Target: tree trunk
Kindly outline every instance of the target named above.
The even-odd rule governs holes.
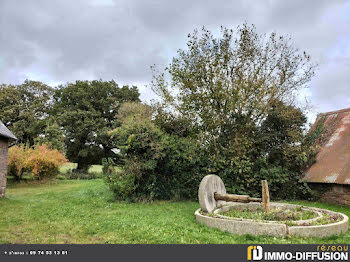
[[[83,159],[79,158],[77,162],[77,171],[86,172],[88,171],[89,165],[85,164]]]

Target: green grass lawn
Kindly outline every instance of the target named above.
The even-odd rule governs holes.
[[[65,173],[69,170],[74,169],[78,166],[77,165],[76,163],[67,163],[65,164],[60,167],[60,171],[61,173]],[[88,172],[91,173],[91,172],[98,173],[102,173],[102,165],[93,165],[89,168]]]
[[[78,166],[77,165],[76,163],[70,163],[70,162],[62,165],[59,170],[60,170],[61,173],[66,173],[70,170],[74,169]],[[102,165],[93,165],[89,168],[88,172],[91,173],[102,173]],[[119,170],[120,168],[115,166],[116,170]]]
[[[6,198],[0,200],[0,243],[150,243],[283,243],[350,243],[350,232],[337,237],[333,237],[324,239],[292,237],[258,237],[249,235],[239,236],[208,228],[195,221],[194,212],[199,206],[197,202],[165,202],[143,203],[127,203],[110,201],[111,197],[107,187],[101,179],[95,180],[74,180],[52,181],[44,183],[34,182],[9,185]],[[350,216],[350,208],[317,203],[293,202],[342,212]]]

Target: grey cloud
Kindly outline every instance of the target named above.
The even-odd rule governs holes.
[[[222,25],[232,28],[245,21],[256,24],[260,32],[276,31],[283,34],[290,34],[298,47],[310,53],[316,60],[320,61],[320,72],[311,84],[312,99],[321,111],[349,103],[350,90],[347,86],[350,80],[348,63],[332,60],[330,53],[337,49],[338,42],[350,35],[349,19],[346,15],[350,10],[350,3],[343,1],[293,1],[271,0],[260,1],[250,0],[224,1],[187,1],[183,0],[175,1],[106,0],[102,1],[64,0],[57,1],[37,0],[18,1],[14,0],[1,0],[0,5],[0,82],[11,83],[19,83],[27,77],[50,83],[99,78],[107,80],[113,78],[118,82],[130,84],[147,84],[151,79],[150,65],[157,64],[160,68],[169,63],[178,48],[184,48],[187,34],[204,25],[215,31]],[[153,97],[148,87],[141,87],[142,97],[147,100]],[[343,58],[348,61],[350,54],[345,54]],[[336,79],[337,85],[329,89]],[[343,96],[338,96],[339,92],[343,92]]]
[[[314,81],[314,85],[313,92],[315,103],[322,106],[325,111],[330,111],[338,109],[346,108],[350,107],[350,79],[349,75],[350,71],[350,55],[346,58],[336,59],[323,67],[318,73],[318,75]]]

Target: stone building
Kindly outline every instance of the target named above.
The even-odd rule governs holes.
[[[314,144],[319,146],[320,149],[317,155],[316,163],[311,166],[306,172],[304,179],[309,185],[319,196],[321,201],[343,205],[350,206],[350,108],[342,110],[319,114],[314,125],[313,126],[310,131],[311,136],[314,140]]]
[[[6,184],[7,167],[8,155],[8,150],[9,142],[12,140],[16,140],[17,138],[6,128],[4,124],[0,121],[0,198],[5,196]]]

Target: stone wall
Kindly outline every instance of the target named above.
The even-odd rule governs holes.
[[[331,184],[311,183],[309,185],[317,195],[319,197],[319,201],[329,203],[347,206],[350,206],[350,185]]]
[[[7,167],[8,153],[8,140],[1,137],[0,138],[0,198],[5,196],[6,184]]]

